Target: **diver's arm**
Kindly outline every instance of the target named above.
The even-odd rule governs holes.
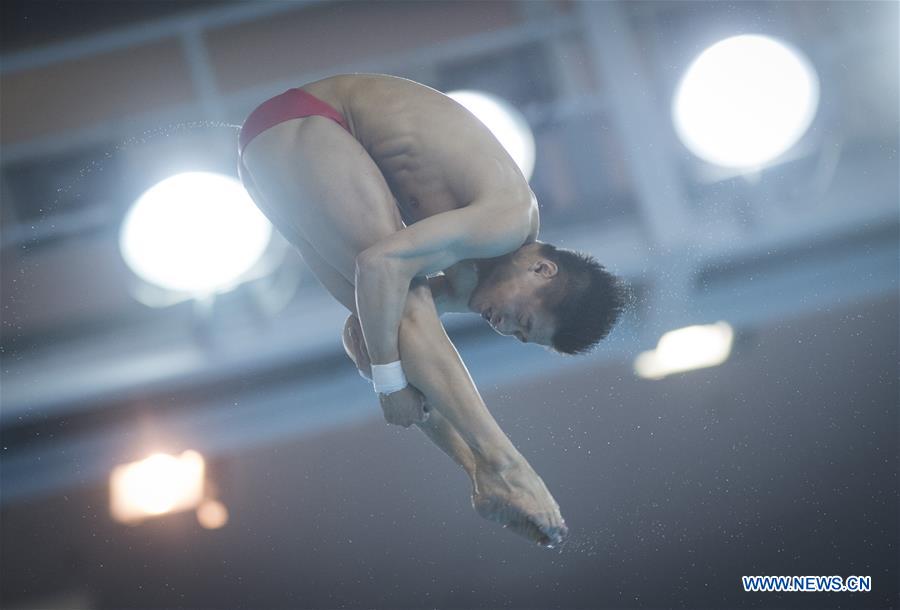
[[[367,251],[356,257],[355,290],[357,311],[365,342],[368,348],[372,364],[383,364],[399,361],[398,333],[412,276],[408,274],[396,260]]]
[[[521,206],[513,205],[502,207],[493,202],[489,205],[475,202],[465,207],[452,210],[424,219],[390,235],[357,255],[355,281],[357,311],[372,364],[384,364],[399,361],[398,332],[411,280],[445,269],[464,259],[491,258],[513,251],[525,241],[530,226],[528,213]]]

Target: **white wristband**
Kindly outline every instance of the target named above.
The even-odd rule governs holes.
[[[376,393],[390,394],[406,387],[408,383],[399,360],[385,364],[371,364],[373,384]]]

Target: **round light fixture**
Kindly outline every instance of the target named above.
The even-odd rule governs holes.
[[[127,214],[121,228],[119,242],[122,256],[131,269],[145,281],[169,290],[205,294],[219,292],[232,286],[235,280],[252,267],[264,252],[273,230],[267,218],[259,211],[242,185],[233,178],[219,174],[203,172],[191,172],[176,175],[161,181],[141,195]]]
[[[814,69],[800,52],[783,43],[762,35],[740,35],[723,40],[706,49],[691,65],[677,88],[672,107],[674,125],[681,140],[694,154],[711,163],[733,168],[758,168],[785,152],[799,140],[809,127],[816,113],[819,97],[819,81]]]

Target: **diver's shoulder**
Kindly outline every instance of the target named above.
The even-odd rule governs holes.
[[[488,216],[493,224],[504,229],[503,233],[510,242],[515,242],[517,246],[536,240],[539,228],[539,222],[536,212],[536,207],[532,206],[531,199],[525,197],[516,189],[502,189],[492,188],[468,205],[480,207]]]
[[[536,241],[540,227],[539,211],[536,197],[526,182],[523,186],[514,180],[515,185],[499,193],[496,202],[498,212],[504,215],[511,232],[515,232],[521,240],[520,244]]]

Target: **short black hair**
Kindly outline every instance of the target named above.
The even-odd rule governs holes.
[[[589,353],[612,329],[625,309],[631,293],[629,286],[619,278],[609,272],[589,254],[557,247],[547,243],[541,243],[541,255],[555,262],[560,271],[548,290],[557,296],[548,295],[549,302],[556,302],[549,309],[555,320],[557,326],[551,340],[551,346],[554,351],[568,355]]]

